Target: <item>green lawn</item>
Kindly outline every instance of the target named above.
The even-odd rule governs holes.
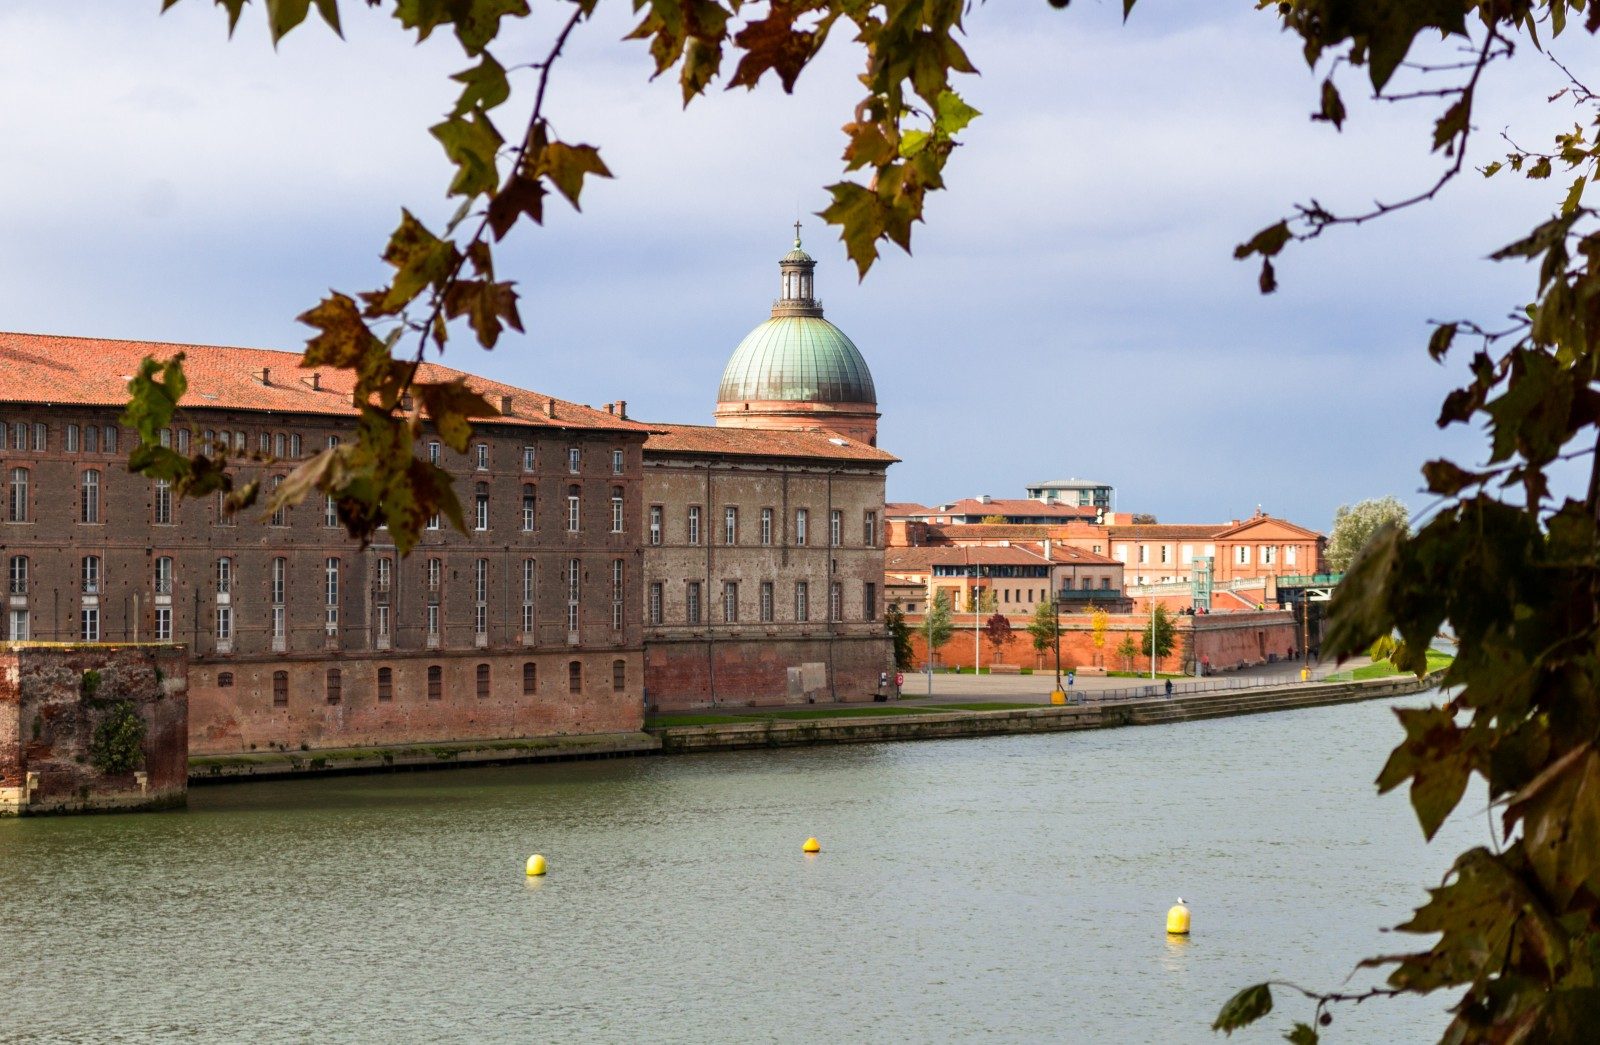
[[[1403,673],[1389,661],[1380,661],[1345,672],[1340,672],[1327,677],[1327,681],[1363,680],[1396,676]],[[1449,666],[1454,661],[1452,655],[1430,649],[1427,653],[1427,671],[1431,673]]]
[[[1105,677],[1143,679],[1148,680],[1150,676],[1148,671],[1142,672],[1107,671]],[[1157,679],[1184,679],[1191,676],[1181,673],[1157,673]]]

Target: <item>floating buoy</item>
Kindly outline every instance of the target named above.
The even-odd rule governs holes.
[[[1177,935],[1188,935],[1190,931],[1190,911],[1180,896],[1176,904],[1168,910],[1166,921],[1166,930],[1168,934]]]
[[[821,849],[820,843],[816,837],[809,837],[804,843],[802,848],[804,852],[810,854],[819,853]]]
[[[526,876],[541,876],[546,874],[547,868],[547,861],[541,854],[533,854],[528,859],[526,863]]]

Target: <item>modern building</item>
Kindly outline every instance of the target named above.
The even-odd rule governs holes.
[[[654,424],[644,448],[645,693],[651,707],[663,709],[861,699],[875,690],[879,671],[892,669],[893,655],[883,618],[884,497],[886,469],[897,459],[876,447],[877,395],[865,358],[845,334],[823,318],[813,285],[815,263],[796,239],[794,249],[780,260],[781,293],[768,318],[741,341],[724,369],[713,426]]]
[[[639,728],[643,689],[641,544],[643,449],[648,430],[615,406],[601,411],[427,364],[421,380],[465,379],[499,411],[480,421],[465,455],[425,437],[417,452],[453,473],[470,529],[461,534],[435,518],[404,561],[382,535],[364,550],[349,539],[326,497],[275,514],[226,512],[220,498],[181,501],[167,483],[128,473],[125,459],[135,436],[119,424],[129,381],[143,357],[184,355],[189,387],[178,423],[161,437],[183,453],[205,448],[224,457],[242,478],[256,471],[270,487],[302,460],[355,434],[350,371],[300,367],[299,355],[262,350],[0,333],[0,474],[6,493],[0,552],[8,566],[7,635],[13,639],[84,641],[153,639],[187,643],[192,753],[606,732]]]
[[[1114,506],[1114,489],[1108,484],[1076,478],[1038,483],[1026,488],[1027,497],[1047,503],[1098,508],[1109,512]]]

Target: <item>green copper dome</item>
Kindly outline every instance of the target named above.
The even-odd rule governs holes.
[[[767,320],[750,332],[738,346],[725,368],[718,395],[719,402],[760,401],[792,401],[830,403],[877,403],[872,376],[859,350],[842,331],[822,317],[786,315]]]

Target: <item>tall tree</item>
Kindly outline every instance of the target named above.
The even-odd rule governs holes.
[[[1109,623],[1109,616],[1105,610],[1095,609],[1091,614],[1091,642],[1097,653],[1097,661],[1101,660],[1100,653],[1104,649]],[[1103,663],[1097,663],[1097,666],[1103,667]]]
[[[913,667],[914,659],[911,640],[912,629],[905,619],[904,613],[897,606],[891,605],[886,612],[885,623],[892,639],[896,666],[900,671],[909,670]]]
[[[1122,660],[1124,670],[1131,670],[1133,665],[1133,659],[1139,652],[1139,645],[1130,633],[1124,636],[1121,642],[1116,648],[1115,652]]]
[[[938,650],[950,640],[954,630],[950,606],[947,594],[941,590],[930,603],[924,618],[922,630],[930,662],[934,660]]]
[[[1406,505],[1393,495],[1381,498],[1363,500],[1353,505],[1342,505],[1336,510],[1326,553],[1327,567],[1335,573],[1348,570],[1356,555],[1375,533],[1387,526],[1395,526],[1407,531],[1410,513]]]
[[[1052,599],[1038,604],[1027,626],[1035,652],[1042,653],[1053,646],[1058,633],[1059,621],[1055,601]]]
[[[1174,626],[1170,615],[1164,606],[1158,602],[1154,608],[1151,622],[1145,626],[1140,639],[1140,653],[1147,657],[1151,657],[1153,648],[1156,661],[1169,655],[1174,647]]]

